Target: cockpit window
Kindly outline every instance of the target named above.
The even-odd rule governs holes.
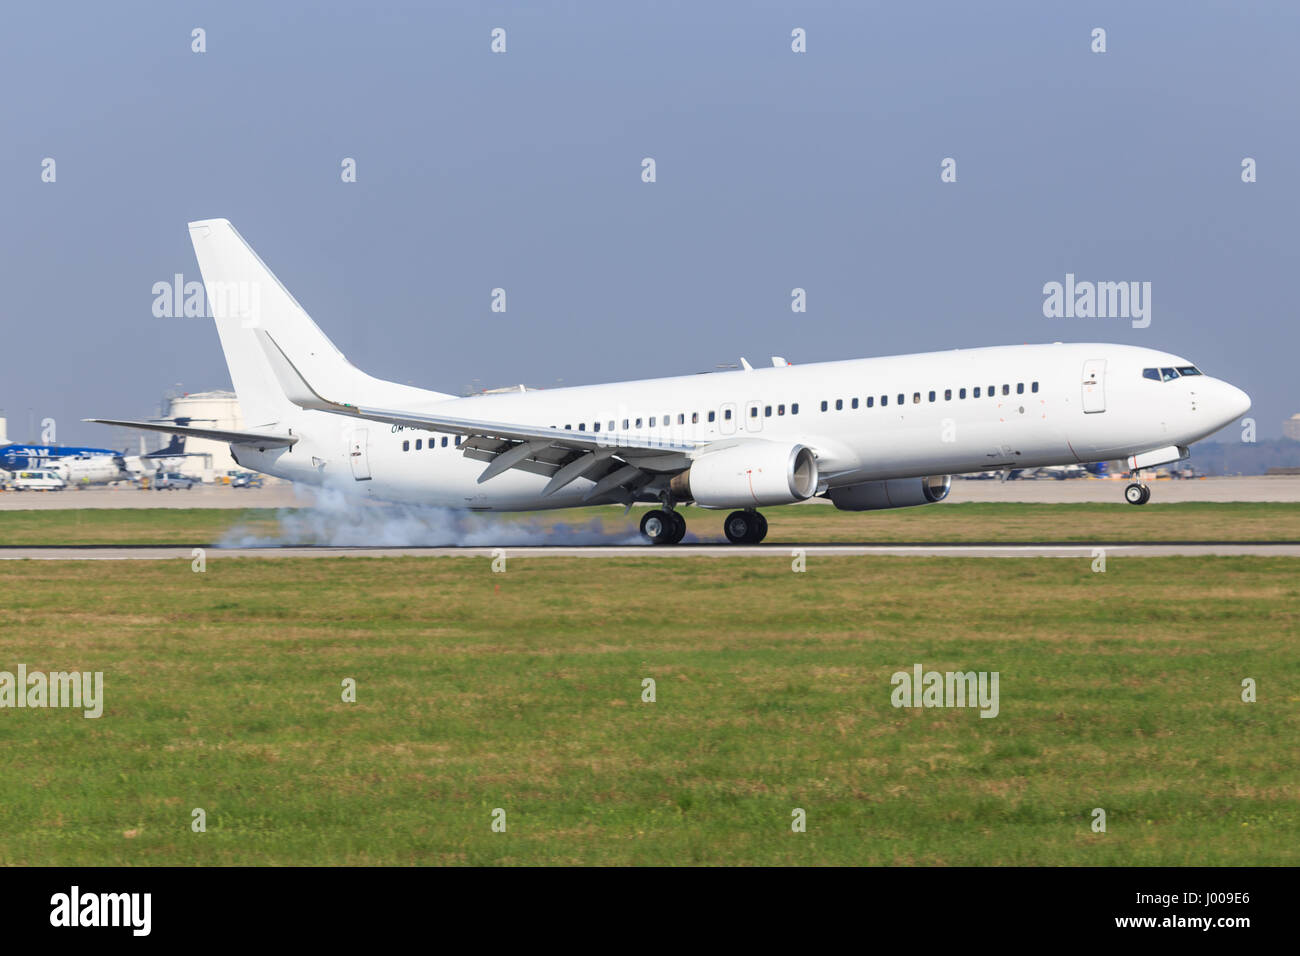
[[[1170,381],[1179,377],[1177,372],[1172,368],[1162,368],[1160,369],[1162,381]]]
[[[1177,372],[1183,376],[1191,376],[1202,375],[1202,372],[1197,368],[1193,366],[1186,366],[1184,367],[1178,367]]]
[[[1159,370],[1155,368],[1145,368],[1142,373],[1143,378],[1157,381],[1161,381]]]

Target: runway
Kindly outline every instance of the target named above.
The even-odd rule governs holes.
[[[791,561],[799,551],[807,558],[861,556],[999,558],[1094,558],[1096,549],[1103,549],[1108,557],[1226,556],[1239,555],[1282,557],[1300,557],[1300,542],[1203,542],[1047,542],[1008,544],[992,543],[951,544],[922,542],[897,544],[787,544],[735,545],[703,543],[672,546],[628,546],[440,547],[334,547],[216,548],[209,545],[160,546],[0,546],[0,560],[191,560],[196,549],[202,549],[205,559],[228,559],[445,557],[491,559],[503,552],[507,558],[610,558],[643,557],[664,559],[762,557]]]

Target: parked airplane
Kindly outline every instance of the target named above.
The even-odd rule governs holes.
[[[114,449],[64,446],[47,444],[19,443],[11,443],[0,447],[0,467],[10,471],[45,467],[47,463],[63,458],[83,456],[90,457],[119,455]]]
[[[180,460],[192,456],[184,451],[184,437],[174,436],[167,446],[154,452],[129,455],[109,449],[83,448],[67,448],[56,446],[10,446],[5,451],[12,454],[13,459],[33,464],[20,464],[20,468],[40,467],[57,475],[70,487],[106,484],[118,481],[133,480],[145,475],[152,475],[157,471],[175,468]],[[173,419],[178,423],[187,424],[190,419]]]
[[[734,509],[722,526],[734,543],[762,541],[768,523],[756,509],[824,496],[842,510],[861,511],[938,502],[948,494],[951,473],[1085,463],[1126,457],[1132,471],[1187,458],[1187,446],[1232,422],[1251,406],[1244,391],[1203,373],[1185,358],[1152,349],[1104,344],[1025,345],[757,368],[623,383],[461,397],[375,379],[350,364],[226,219],[191,222],[190,232],[210,303],[221,342],[247,427],[238,431],[98,418],[89,421],[225,440],[240,466],[295,481],[334,484],[369,498],[489,511],[531,510],[608,503],[657,502],[641,521],[641,531],[654,543],[677,543],[687,530],[678,506],[690,502],[705,509]],[[1151,492],[1137,481],[1124,490],[1127,501],[1142,505]]]

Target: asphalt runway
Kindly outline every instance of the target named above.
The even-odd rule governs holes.
[[[88,508],[130,509],[139,508],[284,508],[305,507],[311,504],[311,488],[298,489],[285,481],[251,489],[236,489],[222,485],[197,486],[189,490],[167,491],[142,491],[130,485],[72,489],[60,492],[0,492],[0,510],[54,510]],[[1006,502],[1039,503],[1121,502],[1126,481],[1109,479],[974,480],[954,478],[947,502]],[[1207,478],[1184,480],[1149,480],[1153,503],[1246,501],[1263,502],[1300,502],[1300,475]],[[830,506],[826,499],[816,499],[796,507]]]
[[[507,558],[568,557],[599,558],[630,557],[677,558],[742,557],[767,557],[790,561],[799,550],[808,558],[836,556],[881,556],[1003,558],[1047,557],[1054,558],[1094,558],[1096,549],[1104,549],[1108,557],[1247,555],[1283,557],[1300,557],[1300,542],[1209,542],[1041,543],[1004,544],[986,543],[962,544],[923,543],[907,544],[780,544],[746,545],[687,544],[672,546],[546,546],[493,548],[485,547],[332,547],[218,548],[200,545],[182,546],[0,546],[1,560],[193,560],[195,548],[204,550],[205,559],[244,558],[280,559],[299,558],[451,557],[490,559],[503,552]]]

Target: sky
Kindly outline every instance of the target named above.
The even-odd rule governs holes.
[[[449,392],[524,382],[542,387],[683,374],[780,354],[794,363],[1023,342],[1119,342],[1169,350],[1250,392],[1260,439],[1279,437],[1283,419],[1300,410],[1300,334],[1293,295],[1300,214],[1300,5],[1292,3],[608,3],[219,2],[17,4],[6,7],[0,32],[0,269],[4,356],[0,400],[11,439],[34,438],[42,418],[56,419],[58,440],[104,444],[113,434],[80,418],[153,416],[165,391],[230,387],[211,320],[154,317],[154,283],[199,279],[185,223],[227,217],[352,362],[375,376]],[[1044,284],[1076,280],[1151,283],[1151,324],[1137,329],[1129,319],[1046,317]],[[806,312],[792,311],[793,289],[805,289]],[[1255,160],[1256,182],[1243,182],[1243,159]],[[494,29],[505,30],[505,53],[492,52]],[[655,182],[643,182],[643,159],[655,160]],[[804,30],[806,53],[792,50],[794,29]],[[355,160],[356,182],[344,182],[343,160]],[[491,310],[496,288],[505,289],[505,312]],[[943,182],[943,160],[955,161],[955,181]]]

